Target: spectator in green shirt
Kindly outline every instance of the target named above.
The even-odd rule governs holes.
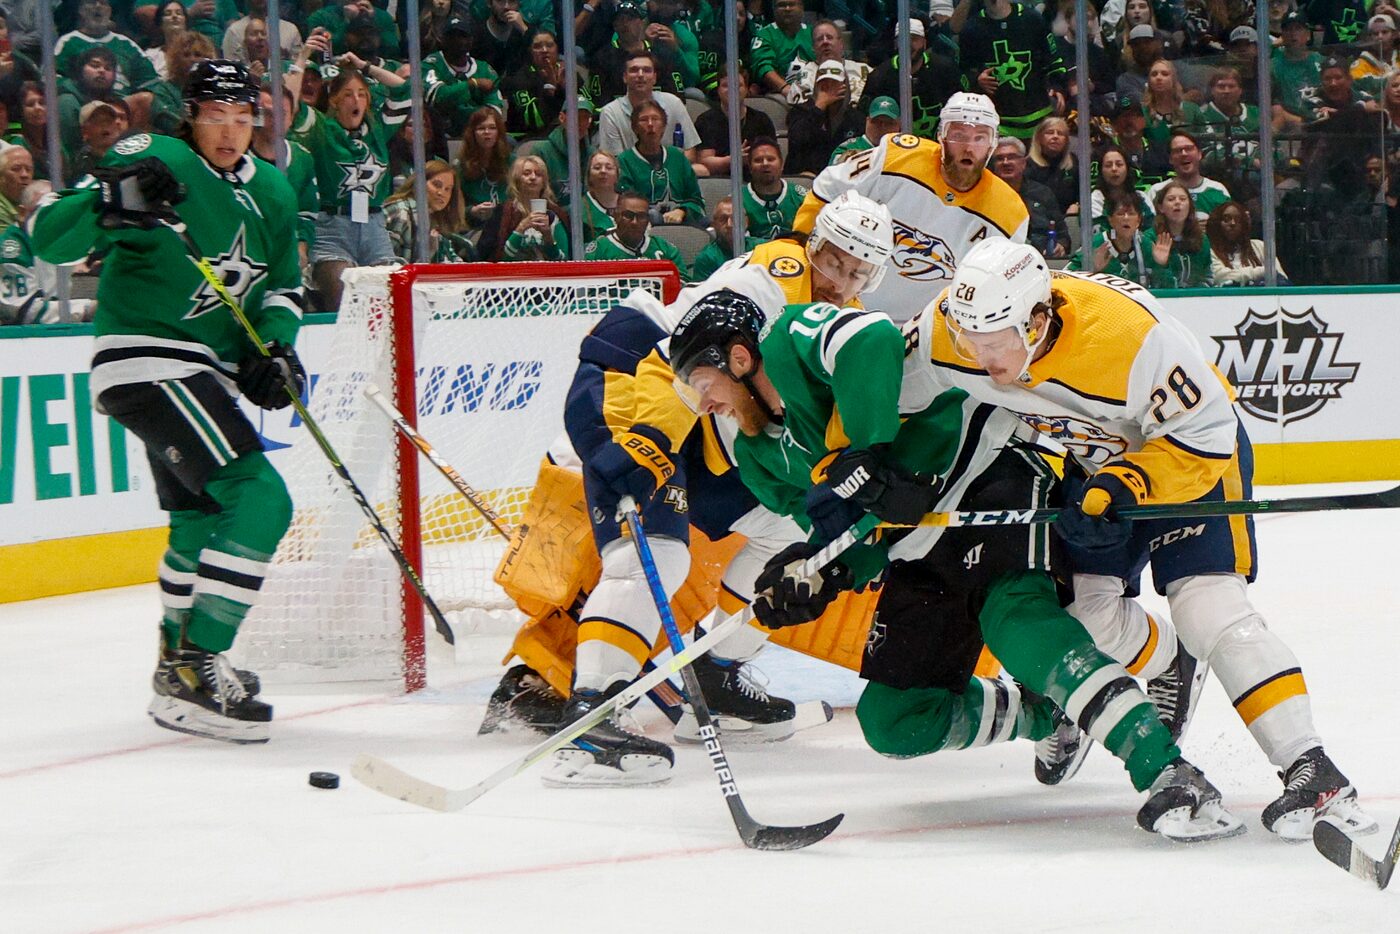
[[[557,261],[569,258],[569,244],[564,211],[557,203],[544,162],[538,156],[527,155],[517,158],[510,170],[509,198],[498,206],[484,229],[478,244],[478,253],[484,261]]]
[[[766,92],[783,94],[790,104],[798,99],[803,90],[795,83],[801,63],[816,61],[811,28],[803,22],[803,0],[773,0],[773,22],[755,31],[750,62],[756,79]]]
[[[645,195],[632,191],[625,191],[619,194],[614,218],[616,225],[613,230],[598,237],[587,245],[583,259],[597,261],[610,260],[662,259],[671,261],[676,267],[683,281],[690,281],[690,273],[677,247],[662,238],[651,236],[649,204]]]
[[[1302,125],[1315,117],[1316,92],[1321,82],[1322,55],[1310,49],[1311,29],[1306,17],[1295,10],[1284,17],[1282,28],[1282,46],[1273,50],[1271,66],[1273,95],[1272,112],[1275,131],[1301,130]]]
[[[703,200],[696,175],[684,150],[663,144],[662,140],[667,127],[667,113],[659,103],[648,100],[634,106],[631,118],[631,128],[637,139],[635,145],[619,154],[620,177],[619,189],[640,191],[652,205],[652,222],[659,224],[696,224],[704,219]]]
[[[1099,272],[1123,278],[1147,287],[1152,286],[1151,265],[1148,259],[1152,249],[1153,238],[1141,229],[1144,222],[1141,203],[1136,196],[1114,196],[1108,198],[1107,230],[1095,227],[1091,243],[1088,248],[1089,261],[1085,261],[1085,248],[1081,247],[1070,260],[1066,268],[1072,271]]]
[[[332,41],[332,51],[338,54],[350,51],[346,42],[346,30],[351,21],[366,17],[371,18],[380,31],[381,49],[385,55],[398,56],[401,45],[398,27],[393,18],[385,11],[374,6],[370,0],[335,0],[314,13],[307,20],[308,29],[324,28],[330,33]]]
[[[1209,286],[1212,282],[1212,252],[1203,224],[1197,217],[1190,190],[1181,180],[1173,178],[1164,183],[1156,193],[1154,207],[1156,212],[1155,233],[1147,260],[1152,289],[1171,289]]]
[[[732,197],[725,197],[718,202],[711,216],[711,227],[714,239],[698,253],[692,265],[693,281],[703,281],[711,275],[723,264],[734,258],[732,247],[733,221],[734,214]],[[757,238],[746,234],[744,238],[743,249],[748,252],[762,242]]]
[[[508,174],[511,158],[503,117],[493,107],[483,106],[471,114],[461,138],[461,145],[457,158],[457,169],[469,225],[479,227],[489,220],[498,205],[508,197]]]
[[[872,149],[888,134],[899,131],[899,110],[897,101],[889,96],[880,96],[872,100],[866,116],[864,134],[837,146],[833,152],[829,164],[835,164],[844,160],[855,153]]]

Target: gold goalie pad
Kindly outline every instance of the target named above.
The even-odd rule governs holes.
[[[541,465],[523,520],[515,528],[493,578],[529,617],[546,615],[553,609],[570,607],[581,590],[592,587],[601,574],[601,565],[593,540],[581,474],[546,462]]]

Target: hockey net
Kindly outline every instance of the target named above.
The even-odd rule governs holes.
[[[460,639],[486,616],[511,614],[514,606],[491,580],[505,541],[448,482],[409,445],[363,394],[371,383],[379,387],[510,527],[520,520],[542,457],[563,428],[563,406],[582,338],[598,319],[633,290],[641,287],[670,302],[680,289],[675,267],[664,261],[607,262],[427,265],[348,269],[342,307],[327,342],[314,353],[309,409],[349,472],[385,521]],[[302,430],[278,462],[296,505],[293,521],[275,556],[257,605],[241,629],[234,653],[239,662],[283,682],[401,680],[409,691],[424,685],[424,610],[414,591],[404,584],[395,561],[308,432]]]

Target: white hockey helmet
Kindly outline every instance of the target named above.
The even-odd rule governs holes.
[[[845,191],[820,209],[807,244],[807,257],[814,265],[818,262],[816,256],[823,246],[829,243],[860,261],[872,264],[874,268],[859,291],[867,291],[875,289],[883,277],[894,248],[894,228],[889,208],[855,191]]]
[[[991,98],[983,94],[972,92],[957,92],[952,95],[942,109],[939,116],[939,125],[937,133],[940,144],[944,142],[948,129],[954,122],[989,128],[991,141],[995,143],[999,129],[999,116]]]
[[[959,263],[947,292],[946,323],[956,351],[966,359],[976,361],[977,355],[964,333],[984,334],[1013,329],[1028,352],[1026,366],[1017,377],[1024,378],[1034,352],[1047,338],[1048,328],[1034,329],[1031,314],[1037,307],[1051,303],[1051,275],[1047,262],[1039,252],[1029,245],[1001,238],[992,238],[979,243]]]

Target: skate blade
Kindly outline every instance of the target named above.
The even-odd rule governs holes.
[[[671,763],[659,756],[627,755],[622,757],[622,769],[599,764],[592,754],[582,749],[566,747],[555,752],[553,759],[541,776],[542,782],[548,786],[572,788],[652,786],[668,782],[672,778]]]
[[[796,732],[825,724],[833,720],[834,712],[830,704],[823,700],[797,704],[793,719],[769,724],[761,724],[713,713],[714,721],[723,737],[730,742],[742,744],[785,741]],[[674,741],[689,744],[703,744],[695,717],[687,707],[682,713],[674,728]]]
[[[217,715],[196,704],[157,694],[148,708],[148,713],[157,725],[173,731],[233,744],[266,744],[270,738],[270,724],[266,722],[237,720]]]
[[[1353,795],[1335,799],[1319,812],[1313,808],[1304,808],[1284,814],[1269,829],[1285,842],[1295,845],[1312,841],[1314,824],[1323,817],[1328,817],[1350,836],[1365,836],[1376,832],[1379,828],[1378,822],[1362,810]]]
[[[1154,824],[1153,831],[1174,842],[1193,843],[1228,838],[1244,833],[1246,828],[1242,821],[1218,803],[1208,803],[1200,808],[1195,816],[1191,816],[1190,807],[1174,808],[1164,813]]]

